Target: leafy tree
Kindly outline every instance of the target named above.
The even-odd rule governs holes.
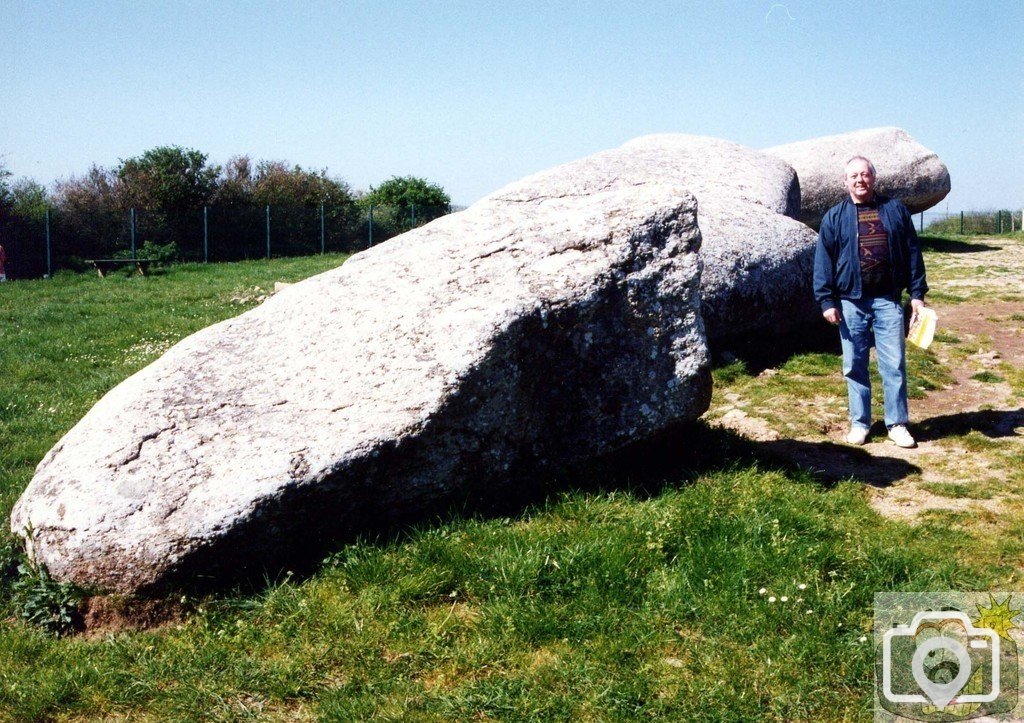
[[[12,215],[26,219],[39,220],[43,218],[50,204],[50,199],[45,187],[33,180],[26,178],[21,178],[11,185],[9,192],[11,211]]]
[[[403,215],[408,214],[413,206],[420,208],[447,208],[450,203],[450,197],[441,186],[430,182],[422,178],[411,176],[395,176],[375,187],[371,187],[371,191],[359,201],[364,205],[394,206]]]
[[[248,155],[237,155],[231,157],[225,165],[218,184],[214,204],[226,206],[252,203],[252,197],[254,178],[253,162]]]
[[[150,150],[137,157],[123,160],[115,172],[119,183],[119,197],[127,206],[145,209],[158,215],[159,220],[165,222],[181,217],[184,213],[198,209],[211,202],[215,194],[220,167],[207,165],[207,156],[199,151],[178,146],[161,146]]]
[[[354,199],[348,185],[343,181],[328,176],[326,170],[308,171],[297,165],[289,169],[287,163],[279,161],[263,161],[258,164],[252,183],[252,200],[259,204],[303,206],[309,208],[323,205],[333,207],[354,207]]]
[[[308,170],[284,161],[254,161],[246,154],[228,159],[220,177],[214,208],[218,224],[229,233],[237,235],[232,244],[241,249],[246,239],[263,233],[263,206],[272,206],[274,244],[279,253],[307,253],[318,246],[323,232],[325,244],[343,247],[356,219],[358,209],[352,191],[344,180],[329,176],[326,170]]]
[[[343,180],[328,176],[326,170],[310,171],[298,166],[291,167],[285,161],[261,161],[255,164],[248,155],[232,156],[224,167],[217,190],[216,203],[225,205],[248,204],[313,208],[323,205],[335,208],[352,208],[355,201],[351,188]]]
[[[373,207],[374,240],[379,241],[401,233],[446,214],[450,205],[450,198],[443,188],[422,178],[410,176],[399,177],[395,176],[375,187],[371,187],[370,192],[358,200],[363,208]]]
[[[278,161],[260,161],[253,175],[251,198],[254,203],[276,207],[275,216],[281,223],[278,229],[286,230],[278,235],[281,253],[306,253],[309,248],[309,240],[320,236],[321,222],[319,207],[323,207],[322,227],[333,239],[340,235],[344,236],[355,220],[357,207],[349,186],[343,181],[328,176],[326,170],[312,171]]]
[[[84,176],[73,176],[56,182],[53,200],[58,209],[64,214],[75,215],[105,213],[126,209],[120,197],[118,179],[112,172],[94,164]]]
[[[54,242],[58,257],[102,258],[110,256],[116,249],[124,244],[126,206],[120,194],[120,185],[116,175],[111,171],[94,164],[85,175],[60,180],[55,185],[53,200],[56,211],[54,222]]]
[[[12,175],[1,158],[0,160],[0,222],[4,221],[10,212],[11,203],[10,192],[7,179]]]

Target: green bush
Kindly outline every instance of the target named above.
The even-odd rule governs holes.
[[[141,247],[136,250],[135,258],[151,259],[158,264],[168,264],[176,261],[180,259],[180,255],[177,244],[173,242],[165,244],[159,244],[146,240]],[[127,259],[133,257],[130,249],[125,249],[115,253],[113,257]]]

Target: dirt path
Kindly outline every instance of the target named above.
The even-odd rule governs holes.
[[[842,441],[847,429],[845,398],[819,397],[748,403],[741,394],[725,393],[723,403],[709,413],[710,420],[763,444],[769,451],[809,469],[826,482],[854,478],[871,486],[871,502],[881,514],[912,521],[928,510],[972,511],[998,514],[1024,505],[1024,295],[1024,241],[991,238],[927,255],[931,289],[945,291],[933,305],[939,318],[940,333],[931,350],[949,382],[911,401],[911,429],[919,443],[916,449],[904,450],[889,442],[880,422],[873,427],[871,441],[863,447],[852,447]],[[807,419],[817,419],[817,433],[792,434],[788,429],[807,428]],[[768,369],[760,375],[786,375],[786,369]],[[836,369],[832,389],[841,377]]]

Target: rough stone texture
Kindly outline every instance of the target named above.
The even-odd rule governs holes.
[[[713,341],[750,332],[772,333],[789,331],[817,318],[819,314],[811,289],[813,257],[816,234],[794,218],[799,214],[800,188],[794,171],[788,164],[768,154],[716,138],[678,134],[661,134],[637,138],[623,145],[535,175],[494,194],[490,198],[517,201],[534,197],[540,188],[551,187],[553,177],[571,178],[566,188],[580,195],[606,189],[672,183],[691,192],[697,199],[704,265],[701,287],[703,316],[708,338]]]
[[[610,188],[667,183],[687,190],[698,199],[698,207],[717,198],[724,198],[758,205],[775,212],[796,218],[799,211],[800,191],[795,171],[785,162],[762,152],[723,139],[683,134],[659,134],[636,138],[617,148],[598,153],[528,177],[496,192],[487,198],[516,199],[528,196],[534,186],[555,183],[565,186],[566,190],[580,195]]]
[[[843,179],[844,164],[852,155],[862,155],[870,159],[877,169],[877,191],[901,200],[913,214],[924,211],[940,202],[950,191],[949,171],[936,154],[916,141],[904,130],[892,126],[862,130],[767,148],[765,152],[783,159],[795,169],[799,177],[801,195],[799,219],[816,230],[825,212],[848,195]]]
[[[820,311],[813,298],[812,282],[814,250],[817,234],[803,223],[755,205],[719,200],[713,203],[699,203],[698,220],[704,242],[702,246],[703,270],[701,283],[702,303],[701,307],[707,335],[712,342],[726,343],[726,339],[752,333],[763,335],[791,332],[819,319]]]
[[[30,552],[58,578],[117,592],[153,592],[258,563],[286,560],[299,549],[331,540],[340,530],[383,513],[400,515],[566,468],[702,414],[710,401],[709,359],[698,308],[699,240],[693,196],[666,183],[618,184],[583,176],[584,169],[571,165],[549,175],[548,185],[531,181],[355,256],[339,268],[283,289],[256,309],[192,335],[111,391],[45,456],[11,516],[14,532],[31,531]]]

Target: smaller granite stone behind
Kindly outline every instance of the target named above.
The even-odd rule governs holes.
[[[769,148],[764,151],[785,161],[798,173],[801,195],[799,219],[816,230],[825,212],[848,195],[844,181],[844,165],[851,156],[860,155],[870,158],[877,171],[876,191],[901,200],[912,213],[918,213],[936,205],[950,192],[949,170],[935,153],[922,145],[899,127],[882,127],[829,136]]]

